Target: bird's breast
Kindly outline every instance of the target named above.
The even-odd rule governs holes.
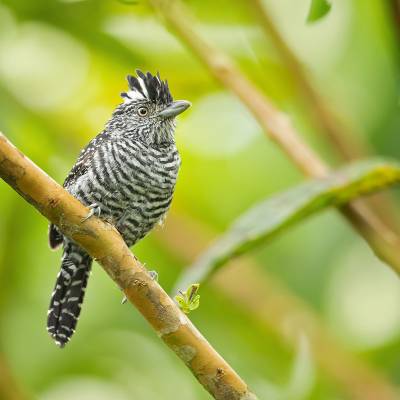
[[[111,168],[116,176],[116,183],[114,194],[107,202],[107,206],[111,211],[115,220],[115,224],[127,241],[134,242],[148,232],[165,214],[171,203],[180,164],[180,159],[175,147],[160,150],[151,148],[144,148],[142,144],[133,145],[128,143],[121,146],[113,152],[115,156]]]
[[[137,143],[122,142],[120,143],[107,143],[107,147],[94,156],[91,166],[86,174],[79,179],[72,190],[76,196],[87,205],[95,203],[101,208],[101,218],[109,221],[117,227],[123,235],[128,244],[133,244],[147,233],[165,214],[171,203],[180,164],[180,158],[175,146],[161,149],[156,149]]]

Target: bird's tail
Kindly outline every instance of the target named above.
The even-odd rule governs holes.
[[[61,268],[57,278],[54,290],[52,294],[51,300],[48,312],[47,329],[49,333],[55,341],[58,346],[63,347],[70,339],[74,332],[79,316],[92,264],[92,258],[82,249],[74,243],[70,242],[65,242]]]

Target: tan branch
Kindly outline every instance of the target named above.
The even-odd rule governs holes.
[[[329,377],[335,383],[354,400],[395,400],[400,398],[399,388],[390,383],[387,378],[374,368],[348,350],[328,331],[320,317],[310,306],[292,292],[268,271],[266,267],[258,264],[252,258],[246,257],[230,261],[229,268],[221,268],[211,279],[211,284],[219,293],[223,293],[233,305],[254,318],[262,331],[269,333],[273,332],[289,347],[293,349],[297,347],[299,336],[305,334],[309,342],[313,357],[318,365]],[[176,254],[180,255],[185,262],[192,262],[207,246],[213,239],[214,235],[201,223],[181,214],[170,213],[166,228],[157,232],[158,237]],[[188,246],[181,245],[187,236],[193,238]]]
[[[178,0],[148,0],[154,9],[159,12],[176,34],[204,64],[215,78],[240,98],[260,124],[267,136],[279,145],[288,156],[304,174],[313,177],[322,177],[329,171],[329,166],[303,141],[291,122],[287,115],[276,109],[272,102],[253,85],[239,70],[230,58],[202,37],[195,29],[195,22],[185,6]],[[376,255],[400,274],[400,239],[366,206],[360,201],[350,203],[341,211],[352,225],[367,242]]]
[[[250,392],[246,384],[229,365],[212,347],[160,286],[149,275],[145,269],[132,254],[115,228],[95,217],[81,222],[88,212],[86,208],[19,151],[0,132],[0,176],[43,215],[61,229],[63,233],[78,243],[97,261],[124,292],[129,301],[138,309],[162,339],[184,362],[198,380],[217,400],[255,400],[256,396]]]

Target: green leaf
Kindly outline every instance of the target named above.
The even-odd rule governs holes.
[[[307,18],[307,22],[310,23],[315,22],[320,19],[324,17],[330,11],[331,7],[331,3],[327,0],[311,0],[311,3],[309,11]]]
[[[200,286],[200,284],[196,283],[190,285],[187,290],[183,292],[179,290],[177,295],[174,297],[180,308],[185,314],[189,314],[192,311],[198,308],[200,303],[200,295],[197,294]]]
[[[357,197],[376,191],[394,184],[400,182],[400,163],[374,159],[355,163],[333,173],[325,178],[306,182],[284,192],[276,195],[256,205],[246,212],[207,250],[200,257],[192,266],[185,270],[178,281],[177,287],[185,287],[190,281],[203,282],[219,267],[235,256],[242,254],[251,250],[255,247],[266,243],[278,234],[287,229],[292,225],[308,217],[329,207],[342,205]]]

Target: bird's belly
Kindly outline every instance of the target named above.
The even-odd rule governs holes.
[[[124,209],[113,216],[114,224],[122,235],[128,246],[131,246],[143,237],[162,219],[169,208],[172,199],[173,189],[160,193],[155,198],[153,193],[150,190],[147,195],[134,196],[130,199],[124,199]]]
[[[93,198],[96,198],[95,203],[99,205],[101,210],[101,218],[113,224],[119,231],[129,246],[131,246],[143,237],[160,221],[168,210],[171,202],[175,184],[175,179],[154,179],[138,180],[136,175],[132,174],[132,180],[122,183],[113,190],[110,190],[107,195],[102,196],[93,192]]]

